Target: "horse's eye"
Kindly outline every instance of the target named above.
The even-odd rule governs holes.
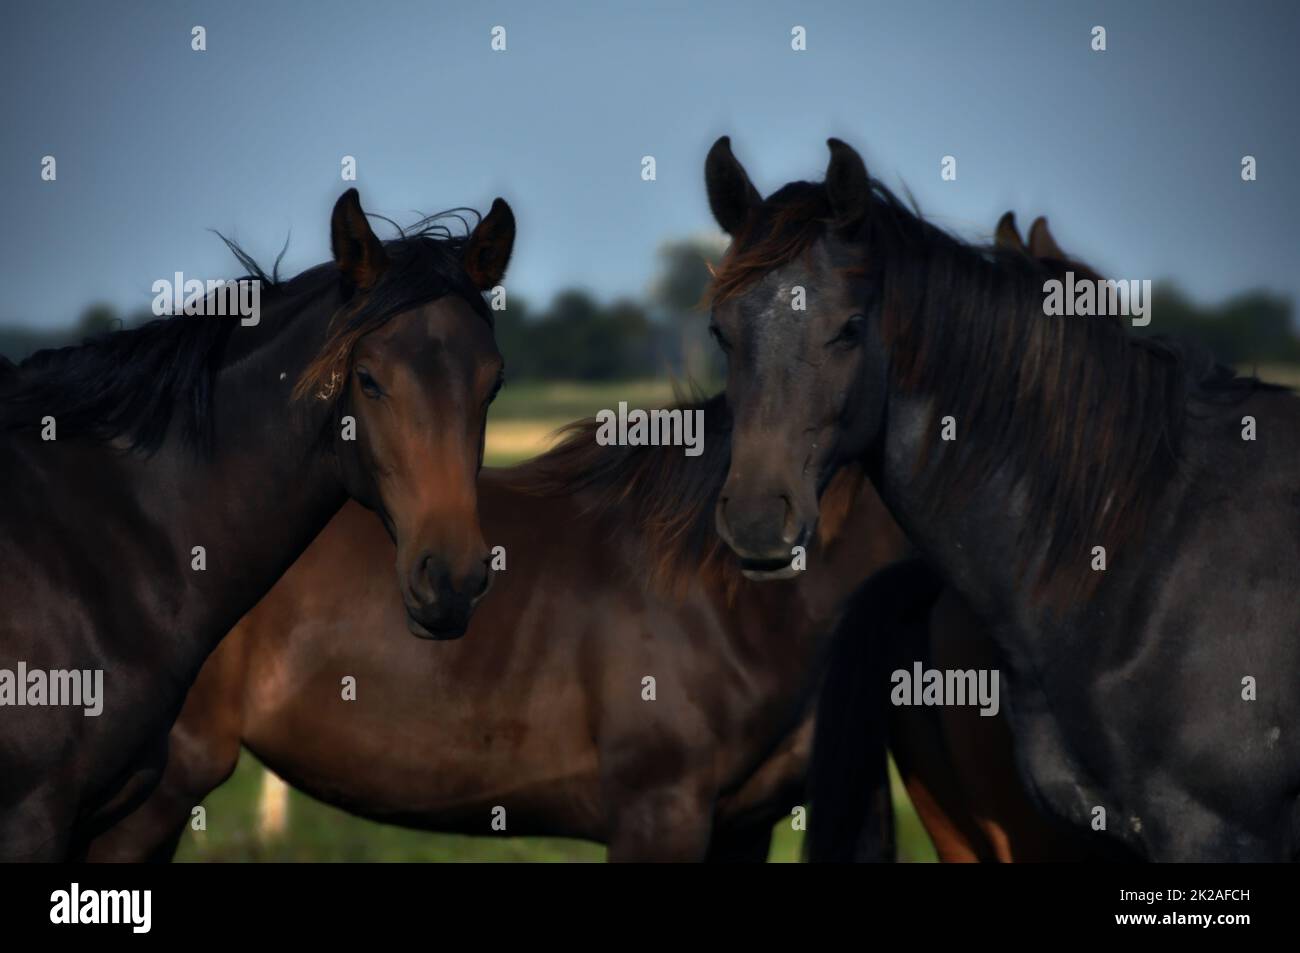
[[[864,315],[860,314],[855,314],[846,321],[837,334],[828,344],[848,349],[857,347],[861,342],[864,336],[866,323]]]
[[[356,375],[361,386],[363,392],[367,397],[377,398],[382,395],[382,390],[368,370],[363,367],[356,368]]]
[[[731,346],[722,333],[720,329],[716,324],[710,323],[708,330],[709,334],[724,353],[731,351]]]

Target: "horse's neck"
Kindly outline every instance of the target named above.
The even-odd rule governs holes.
[[[273,332],[273,338],[218,374],[214,396],[213,454],[206,461],[173,444],[170,460],[145,468],[171,485],[158,491],[169,499],[172,516],[166,529],[179,553],[189,557],[195,546],[203,546],[207,569],[190,573],[185,613],[193,630],[207,631],[215,641],[258,601],[314,538],[346,499],[334,461],[319,441],[329,410],[326,403],[311,398],[295,403],[290,392],[323,339],[324,315],[305,314]]]
[[[882,498],[917,549],[986,623],[1016,628],[1025,640],[1079,624],[1087,615],[1118,609],[1142,584],[1139,559],[1118,559],[1114,541],[1101,538],[1102,528],[1085,529],[1082,544],[1045,569],[1054,522],[1030,516],[1027,467],[1035,462],[1026,448],[1001,444],[1002,460],[977,486],[961,485],[941,497],[930,489],[932,472],[916,470],[917,459],[929,459],[929,469],[952,465],[934,445],[939,431],[936,419],[941,413],[925,395],[902,395],[893,387],[888,400],[882,443],[872,473]],[[1204,456],[1202,449],[1189,453],[1196,440],[1184,433],[1181,462],[1144,503],[1140,540],[1123,546],[1159,547],[1199,467],[1190,457]],[[964,453],[974,458],[987,457],[981,433],[975,427],[960,434]],[[1107,485],[1112,494],[1135,492],[1133,488]],[[1068,459],[1048,461],[1059,468],[1072,465]],[[1120,505],[1113,494],[1109,505]],[[1117,426],[1135,425],[1124,419]]]
[[[1021,572],[1034,561],[1025,559],[1020,549],[1027,537],[1019,494],[1021,477],[1010,464],[998,470],[979,487],[956,498],[932,500],[924,479],[918,477],[915,464],[937,432],[934,425],[935,409],[925,397],[900,395],[893,392],[888,402],[880,457],[873,475],[882,499],[913,545],[959,591],[982,617],[989,619],[1012,610],[1023,587]],[[929,453],[932,467],[944,465],[936,452]],[[964,441],[978,441],[979,434],[964,434]]]

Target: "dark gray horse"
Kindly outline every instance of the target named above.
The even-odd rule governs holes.
[[[1056,818],[1150,859],[1294,860],[1300,845],[1300,401],[1286,390],[1195,365],[1168,343],[1133,337],[1119,318],[1045,314],[1044,281],[1053,270],[1019,253],[968,245],[927,224],[871,178],[856,151],[834,139],[825,183],[795,182],[762,200],[723,138],[710,151],[705,174],[714,216],[735,241],[713,285],[713,334],[728,356],[728,400],[734,415],[731,470],[716,507],[720,533],[755,578],[778,573],[813,530],[818,495],[840,465],[862,461],[895,517],[930,563],[988,626],[1001,654],[1019,767],[1038,806]],[[862,807],[837,804],[818,800],[823,815]],[[802,291],[807,310],[791,307]]]

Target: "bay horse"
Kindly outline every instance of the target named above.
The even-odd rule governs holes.
[[[815,527],[818,497],[841,465],[860,464],[928,566],[963,599],[997,646],[1018,768],[1035,804],[1044,814],[1122,855],[1151,860],[1293,860],[1300,856],[1300,735],[1290,730],[1300,714],[1300,639],[1300,402],[1290,391],[1204,365],[1168,342],[1132,336],[1116,316],[1052,316],[1043,297],[1053,270],[1027,256],[966,244],[926,222],[870,177],[857,151],[834,138],[824,183],[793,182],[763,200],[722,138],[712,147],[704,168],[712,213],[734,242],[713,283],[712,332],[728,356],[727,395],[733,418],[731,465],[716,511],[719,533],[753,579],[779,572]],[[808,310],[793,312],[789,290],[806,288]],[[837,811],[833,789],[819,809],[832,817]],[[822,721],[822,731],[854,729]]]
[[[499,283],[514,244],[514,215],[500,198],[466,238],[431,220],[385,244],[372,231],[354,188],[334,206],[331,224],[333,260],[282,283],[231,246],[262,287],[262,313],[253,320],[185,313],[73,347],[43,352],[0,371],[0,469],[6,485],[0,515],[0,701],[6,701],[4,672],[103,672],[102,709],[95,718],[74,707],[6,706],[0,719],[0,857],[10,860],[58,860],[82,856],[90,839],[140,803],[161,775],[168,733],[204,660],[231,626],[265,594],[349,497],[375,511],[396,541],[398,583],[406,628],[421,636],[440,639],[461,633],[489,578],[475,507],[486,408],[498,386],[502,365],[482,291]]]
[[[478,510],[487,540],[504,550],[505,565],[461,641],[430,646],[382,636],[402,626],[403,607],[386,580],[394,546],[359,507],[348,504],[211,657],[172,731],[165,779],[147,802],[93,844],[91,860],[167,860],[194,808],[233,772],[242,744],[294,787],[354,814],[420,829],[473,834],[567,836],[607,843],[610,861],[763,861],[767,856],[773,824],[801,802],[811,737],[811,705],[830,632],[848,594],[874,570],[905,553],[905,543],[865,479],[847,467],[823,499],[819,537],[809,545],[809,570],[788,581],[759,585],[745,580],[714,532],[712,511],[727,465],[729,417],[721,398],[686,406],[705,411],[704,449],[696,458],[673,446],[600,446],[594,421],[576,423],[556,449],[514,468],[482,470]],[[356,678],[356,700],[340,699],[339,684],[346,675]],[[504,808],[504,832],[492,826],[497,807]]]

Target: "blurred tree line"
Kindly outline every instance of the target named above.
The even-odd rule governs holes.
[[[1151,324],[1140,331],[1169,335],[1192,341],[1210,349],[1222,363],[1234,364],[1300,363],[1300,340],[1294,323],[1292,302],[1288,298],[1265,291],[1244,292],[1214,306],[1204,306],[1193,303],[1176,286],[1162,282],[1152,289]]]
[[[692,379],[702,384],[719,379],[722,362],[707,335],[708,316],[700,306],[710,279],[707,262],[719,261],[725,246],[721,240],[696,238],[666,242],[659,250],[659,273],[642,299],[622,298],[605,303],[581,288],[560,291],[545,308],[537,308],[523,296],[507,293],[506,309],[495,313],[497,339],[511,379],[611,380],[671,376]],[[113,328],[135,326],[153,318],[148,310],[120,319],[110,306],[93,305],[72,328],[41,330],[0,326],[0,353],[16,361],[42,348],[67,345]]]
[[[604,303],[582,289],[563,290],[542,310],[519,296],[508,295],[506,310],[496,313],[497,337],[511,379],[611,380],[673,376],[707,384],[721,380],[724,362],[707,335],[708,316],[700,306],[710,278],[707,262],[718,262],[724,249],[720,241],[699,238],[666,242],[659,250],[657,275],[643,299],[624,298]],[[1300,345],[1289,299],[1263,291],[1247,292],[1215,305],[1197,305],[1171,284],[1158,284],[1153,290],[1150,325],[1140,332],[1178,335],[1205,345],[1227,364],[1300,363]],[[98,304],[88,309],[75,327],[52,332],[0,326],[0,353],[16,361],[43,347],[61,346],[119,326],[133,326],[152,317],[146,310],[120,321],[112,309]]]
[[[527,301],[517,297],[509,299],[507,309],[496,314],[498,342],[512,379],[573,379],[598,381],[670,375],[703,383],[720,379],[721,357],[711,345],[707,332],[708,318],[702,304],[711,276],[708,263],[719,261],[725,245],[701,239],[667,242],[659,249],[659,273],[643,300],[623,298],[604,305],[583,289],[561,291],[545,310],[535,312]]]
[[[146,309],[128,319],[120,319],[113,307],[102,304],[94,304],[87,308],[73,327],[52,329],[40,329],[0,324],[0,355],[17,362],[40,349],[66,346],[120,327],[131,327],[153,319],[152,313]]]

